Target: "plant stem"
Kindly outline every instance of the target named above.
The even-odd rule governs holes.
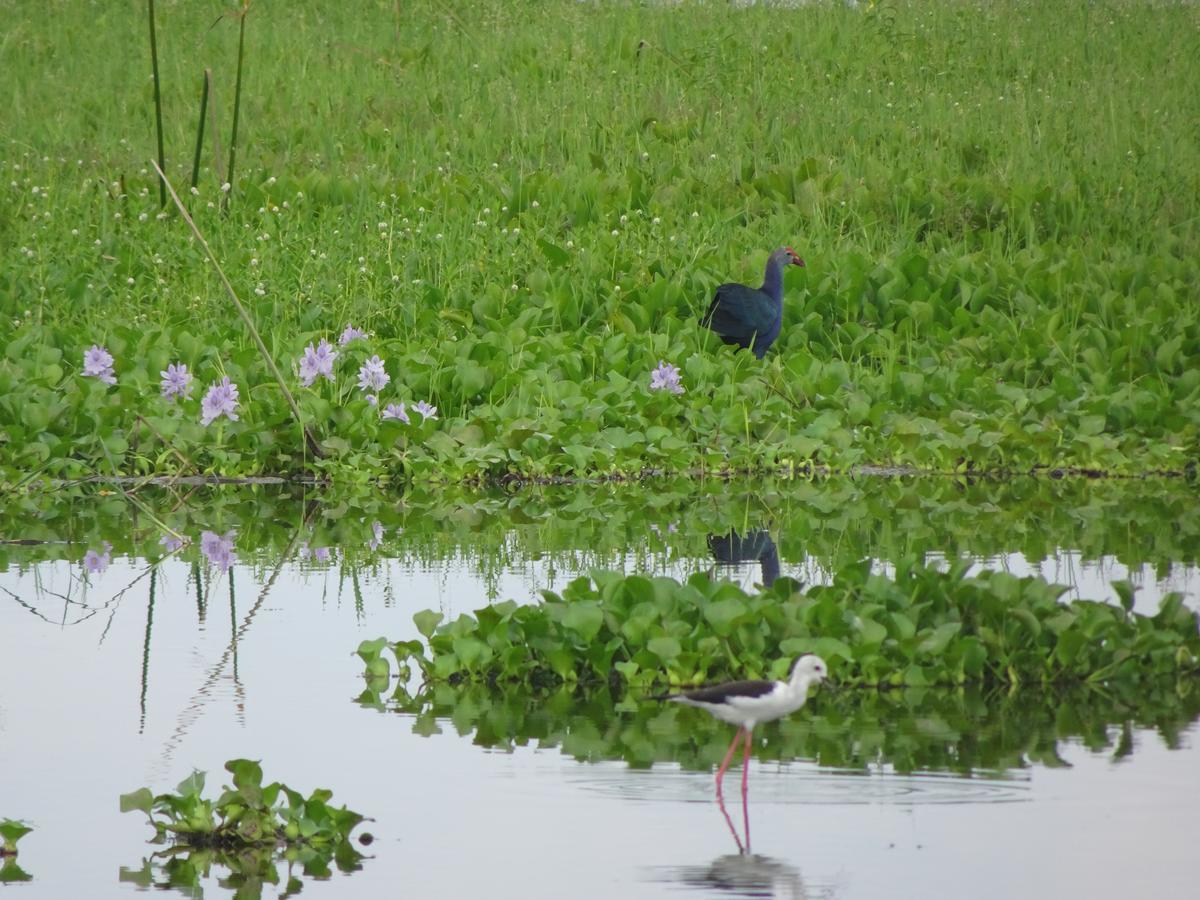
[[[148,0],[148,10],[150,37],[150,44],[154,91],[154,100],[156,120],[158,163],[159,171],[165,171],[165,158],[159,69],[158,64],[154,4],[154,0]],[[159,189],[160,195],[160,206],[166,206],[166,190],[165,181],[160,181]]]
[[[163,171],[155,163],[155,167],[178,209],[214,266],[229,296],[279,387],[282,395],[290,408],[297,422],[301,427],[309,450],[316,458],[321,458],[325,455],[315,437],[303,421],[300,410],[273,358],[268,350],[245,307],[241,302],[205,238],[196,225]]]
[[[211,79],[211,70],[206,68],[203,76],[197,135],[192,172],[191,187],[196,188],[198,184],[202,147],[205,128],[205,119],[208,103]]]
[[[223,199],[223,207],[227,210],[232,193],[235,168],[238,129],[240,114],[240,99],[242,84],[244,49],[245,25],[249,7],[249,0],[245,0],[240,16],[239,29],[239,41],[236,70],[235,95],[228,166],[226,183],[230,186]]]

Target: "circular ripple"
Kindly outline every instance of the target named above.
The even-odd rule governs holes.
[[[966,777],[943,773],[921,773],[907,774],[811,769],[789,766],[751,769],[750,798],[752,805],[773,804],[837,805],[870,804],[910,806],[918,805],[1026,802],[1031,799],[1032,784],[1028,777],[982,776]],[[662,768],[642,772],[610,766],[592,766],[567,775],[569,781],[591,791],[624,799],[657,802],[711,802],[713,798],[713,775]],[[731,770],[725,777],[725,799],[735,800],[740,792],[740,770]]]

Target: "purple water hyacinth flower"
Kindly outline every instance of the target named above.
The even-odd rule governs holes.
[[[233,531],[227,532],[223,535],[219,535],[214,532],[205,530],[201,535],[200,546],[203,554],[209,563],[218,567],[223,573],[228,571],[237,558],[234,548]]]
[[[377,394],[368,394],[366,398],[368,403],[373,406],[378,406],[379,400]]]
[[[177,551],[187,543],[187,539],[183,537],[178,537],[171,534],[166,534],[161,537],[159,542],[166,552],[171,553]]]
[[[369,337],[369,333],[359,330],[349,323],[339,337],[339,345],[344,346],[354,340],[361,339],[365,339]]]
[[[365,392],[371,391],[378,392],[389,383],[390,377],[385,371],[383,362],[377,354],[363,364],[359,372],[359,387]]]
[[[161,391],[163,398],[168,399],[179,397],[184,398],[190,396],[193,386],[194,377],[183,362],[178,364],[169,364],[167,370],[160,371],[161,379]]]
[[[101,553],[94,550],[88,550],[85,554],[83,560],[83,566],[86,573],[93,574],[102,574],[108,567],[111,563],[111,550],[112,546],[109,542],[105,541]]]
[[[437,407],[431,406],[427,401],[420,401],[414,405],[413,409],[421,414],[424,419],[437,419]]]
[[[304,387],[309,387],[320,375],[331,381],[334,381],[333,364],[339,354],[326,339],[322,339],[316,347],[311,343],[305,348],[303,356],[299,364],[299,375],[301,383]]]
[[[400,420],[406,424],[410,424],[410,419],[407,413],[406,405],[404,402],[388,404],[381,414],[381,418],[385,420]]]
[[[84,362],[83,375],[87,377],[94,377],[107,384],[111,385],[117,383],[113,370],[114,359],[107,349],[98,345],[94,345],[84,353]]]
[[[302,542],[299,551],[299,558],[302,560],[310,560],[316,563],[327,563],[330,559],[330,548],[326,547],[320,547],[310,548],[307,542]]]
[[[675,394],[684,394],[685,389],[680,382],[680,370],[675,366],[660,359],[658,367],[651,372],[650,391],[665,390]]]
[[[201,406],[201,423],[206,426],[223,414],[233,421],[240,420],[236,411],[239,405],[237,385],[230,382],[229,376],[225,376],[220,383],[213,384],[203,399]]]
[[[368,543],[370,550],[375,551],[381,545],[384,534],[384,527],[380,521],[374,521],[372,525],[373,538]]]

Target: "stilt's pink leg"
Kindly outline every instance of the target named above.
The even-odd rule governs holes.
[[[738,848],[739,854],[744,854],[746,851],[727,811],[723,799],[722,794],[718,790],[717,797],[717,801],[721,812],[731,833],[735,837],[735,842]]]
[[[718,770],[716,777],[716,788],[718,796],[720,796],[723,776],[728,767],[742,733],[742,729],[740,727],[735,734],[733,740],[725,757]]]
[[[751,747],[751,730],[745,730],[745,749],[743,762],[742,793],[746,852],[750,852],[750,838],[748,804],[748,772],[750,763]]]

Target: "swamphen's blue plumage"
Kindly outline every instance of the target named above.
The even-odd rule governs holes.
[[[782,302],[783,270],[786,265],[805,266],[804,261],[788,246],[773,251],[768,260],[762,286],[756,289],[740,283],[727,283],[719,286],[704,319],[704,323],[727,343],[750,349],[760,360],[780,333],[782,321]]]

